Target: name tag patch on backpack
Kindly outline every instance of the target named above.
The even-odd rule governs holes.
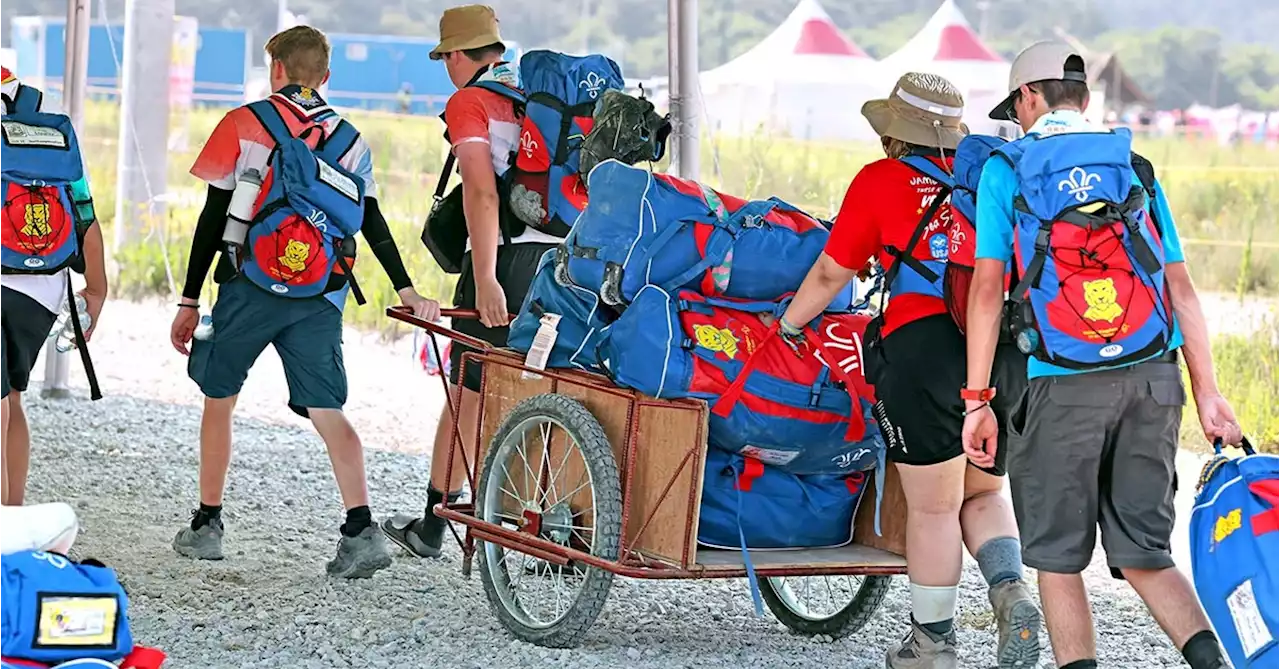
[[[67,137],[56,129],[31,125],[15,121],[3,121],[3,130],[5,139],[9,144],[17,146],[33,146],[66,149],[68,145]]]
[[[69,647],[112,647],[115,641],[119,603],[115,597],[42,594],[39,599],[38,612],[39,625],[35,645],[46,648]]]

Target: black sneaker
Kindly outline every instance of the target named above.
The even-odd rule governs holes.
[[[442,553],[442,544],[448,521],[435,516],[425,519],[421,519],[405,514],[397,514],[381,523],[381,529],[387,538],[408,552],[420,558],[439,558]]]

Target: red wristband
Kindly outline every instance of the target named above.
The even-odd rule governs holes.
[[[988,402],[995,398],[997,392],[995,388],[975,389],[962,388],[960,392],[961,400],[970,401]]]

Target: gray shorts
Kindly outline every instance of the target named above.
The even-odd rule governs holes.
[[[1013,503],[1022,543],[1024,564],[1038,570],[1066,574],[1082,572],[1091,561],[1099,526],[1108,564],[1117,578],[1122,568],[1157,569],[1173,567],[1169,541],[1174,527],[1174,498],[1177,485],[1175,459],[1185,394],[1176,358],[1139,364],[1125,369],[1032,379],[1020,406],[1010,420],[1011,438],[1007,463]]]

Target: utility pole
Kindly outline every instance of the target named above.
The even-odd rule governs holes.
[[[90,25],[90,0],[74,0],[69,3],[64,31],[65,55],[62,89],[62,111],[70,117],[77,134],[83,136],[84,97],[87,84],[87,61]],[[56,348],[56,338],[51,338],[46,342],[44,380],[41,395],[47,398],[67,398],[71,395],[68,381],[71,353],[59,353]]]
[[[123,80],[122,84],[115,236],[114,247],[116,251],[140,238],[148,220],[159,220],[163,215],[164,204],[155,197],[166,192],[169,126],[169,76],[174,25],[174,0],[127,0],[124,36]]]
[[[674,142],[672,157],[673,171],[682,178],[697,179],[699,174],[699,135],[698,122],[700,115],[697,10],[697,0],[668,0],[669,88],[670,111],[673,124],[672,138]]]

